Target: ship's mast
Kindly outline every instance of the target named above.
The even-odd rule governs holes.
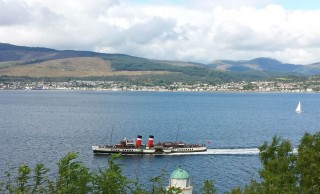
[[[180,129],[180,124],[178,124],[178,126],[176,138],[175,143],[177,143]]]
[[[114,129],[114,125],[112,125],[112,129],[111,134],[109,146],[110,145],[111,147],[112,143],[111,145],[113,133]]]

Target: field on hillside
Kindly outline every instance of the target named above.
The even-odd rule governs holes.
[[[79,77],[102,76],[117,76],[121,75],[130,76],[135,76],[155,74],[160,75],[166,74],[170,74],[170,72],[164,71],[112,71],[111,63],[107,61],[97,57],[78,57],[72,58],[60,59],[42,62],[34,64],[23,65],[7,67],[0,69],[0,75],[15,76],[43,77]]]

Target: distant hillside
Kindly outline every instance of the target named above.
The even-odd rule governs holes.
[[[138,81],[143,82],[151,82],[168,83],[180,81],[187,82],[211,82],[209,83],[249,80],[263,79],[272,77],[294,75],[303,75],[320,74],[319,64],[314,64],[305,66],[301,65],[288,64],[284,64],[274,59],[266,58],[258,58],[246,61],[219,60],[207,65],[199,63],[178,61],[155,60],[131,56],[123,54],[109,54],[86,51],[61,50],[56,50],[48,48],[17,46],[9,44],[0,43],[0,76],[41,78],[45,77],[52,78],[76,78]]]
[[[301,66],[301,67],[297,69],[297,71],[303,74],[310,75],[320,74],[320,63],[315,63],[305,66]]]
[[[56,78],[63,77],[86,78],[91,77],[95,79],[122,80],[129,80],[153,82],[165,82],[182,81],[186,82],[190,81],[221,82],[230,78],[229,73],[219,72],[201,64],[175,61],[161,61],[135,57],[123,54],[108,54],[84,51],[74,51],[70,50],[62,51],[45,48],[17,46],[9,44],[0,44],[0,76],[31,77],[37,78],[44,77]]]
[[[272,76],[280,74],[299,75],[308,75],[319,74],[320,70],[319,65],[317,65],[313,64],[309,65],[289,64],[283,63],[275,59],[270,58],[266,58],[260,57],[262,58],[258,58],[250,60],[235,61],[229,60],[218,60],[211,63],[208,65],[214,68],[219,70],[226,71],[243,72],[243,73],[251,71],[256,71],[264,72],[271,76]]]
[[[0,72],[8,76],[14,76],[19,77],[23,76],[36,77],[89,77],[93,76],[97,77],[106,76],[115,76],[124,75],[122,76],[130,75],[135,76],[153,74],[170,74],[170,72],[165,72],[137,71],[132,72],[124,71],[112,71],[111,63],[100,58],[96,57],[76,57],[72,58],[58,59],[34,63],[28,65],[18,66],[13,66],[9,68],[3,68]]]

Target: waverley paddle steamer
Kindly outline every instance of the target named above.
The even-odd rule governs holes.
[[[186,144],[182,142],[160,142],[154,145],[154,136],[150,135],[146,146],[142,144],[142,136],[138,135],[136,140],[129,140],[125,138],[117,144],[113,145],[103,145],[97,146],[99,145],[92,146],[93,154],[108,154],[119,153],[125,155],[138,155],[147,154],[162,155],[174,153],[198,152],[204,152],[207,150],[206,145],[202,144]]]

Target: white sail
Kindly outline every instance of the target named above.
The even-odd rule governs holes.
[[[302,112],[302,110],[300,100],[296,109],[297,114],[298,113]]]

